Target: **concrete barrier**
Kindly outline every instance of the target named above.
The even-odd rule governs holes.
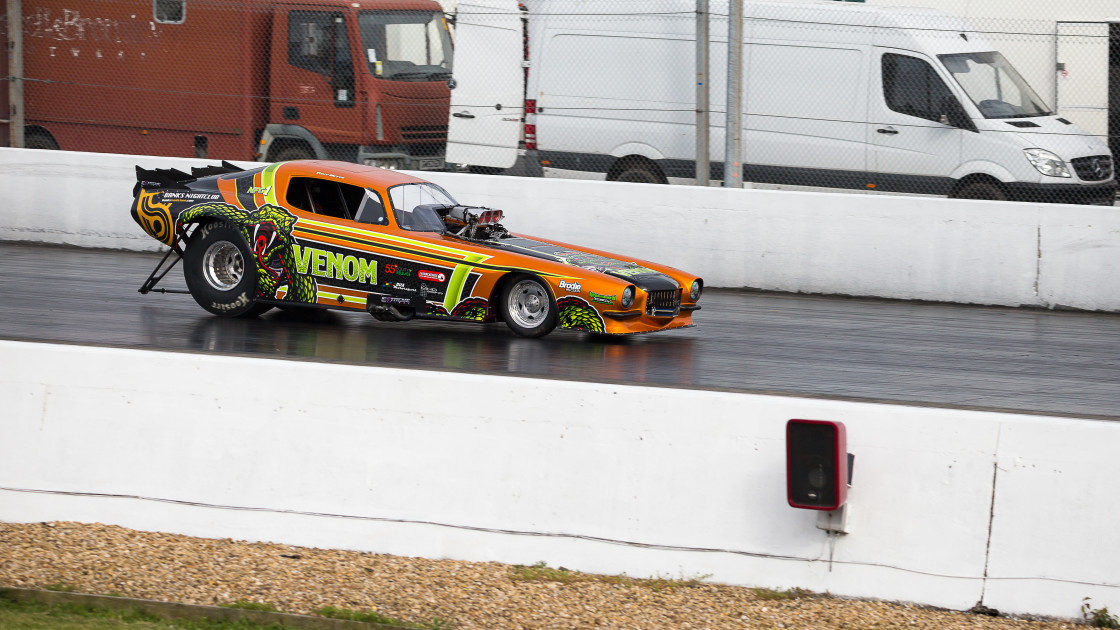
[[[437,173],[419,173],[449,189],[461,202],[503,208],[510,229],[665,263],[703,275],[709,287],[743,287],[768,290],[999,305],[1120,311],[1120,285],[1113,277],[1120,251],[1120,213],[1115,208],[954,200],[924,197],[708,188]],[[191,159],[40,151],[0,148],[0,187],[6,198],[0,208],[0,239],[155,251],[160,245],[141,232],[128,215],[135,165],[182,168],[215,162]]]
[[[1120,423],[1099,421],[689,390],[598,384],[275,360],[0,341],[0,520],[25,522],[67,520],[116,524],[137,529],[417,556],[527,564],[542,561],[584,571],[637,576],[709,576],[712,581],[750,586],[791,587],[965,609],[979,602],[1004,611],[1074,617],[1083,598],[1120,610],[1120,544],[1114,530],[1120,512],[1113,481],[1120,476]],[[855,462],[847,535],[830,535],[816,527],[817,513],[789,508],[785,500],[784,425],[790,417],[845,421]]]

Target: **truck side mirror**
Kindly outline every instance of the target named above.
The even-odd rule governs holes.
[[[797,508],[819,510],[837,510],[845,503],[849,481],[849,457],[847,453],[845,424],[835,421],[807,420],[792,419],[788,421],[786,430],[787,452],[787,495],[789,506]]]

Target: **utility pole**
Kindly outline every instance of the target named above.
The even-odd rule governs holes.
[[[742,102],[741,80],[742,74],[743,26],[743,0],[730,0],[729,9],[727,83],[727,100],[725,128],[725,155],[723,177],[723,187],[742,188],[741,150]]]
[[[10,136],[10,147],[23,148],[24,144],[23,83],[22,84],[23,70],[22,15],[21,0],[7,0],[8,36],[8,42],[9,108],[8,117]]]
[[[709,0],[697,0],[696,37],[696,124],[695,132],[696,142],[696,169],[695,178],[697,186],[708,186],[710,181],[709,78],[709,45],[710,41],[709,24]]]

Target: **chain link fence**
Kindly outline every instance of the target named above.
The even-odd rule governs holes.
[[[8,88],[0,96],[2,141],[32,148],[267,161],[319,157],[394,168],[719,186],[725,169],[729,6],[726,0],[472,0],[439,4],[431,0],[315,0],[299,6],[241,0],[6,0],[18,21],[6,13],[0,27],[8,52]],[[939,195],[984,199],[1113,204],[1116,189],[1112,158],[1120,132],[1120,28],[1109,0],[1075,0],[1026,6],[1012,0],[955,0],[924,9],[929,0],[881,0],[865,2],[745,2],[739,91],[738,166],[730,168],[750,187]],[[700,20],[708,26],[707,45],[697,43]],[[696,62],[705,49],[710,59],[706,70]]]

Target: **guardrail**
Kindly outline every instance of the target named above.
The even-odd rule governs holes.
[[[110,523],[137,529],[425,557],[528,564],[542,561],[583,571],[636,576],[707,575],[715,582],[776,588],[791,587],[965,609],[979,601],[1002,611],[1075,617],[1085,596],[1098,607],[1120,608],[1120,547],[1112,543],[1120,513],[1114,482],[1120,475],[1120,422],[743,394],[194,354],[0,341],[0,436],[0,521],[65,520]],[[786,506],[783,427],[790,418],[840,420],[848,428],[848,449],[856,457],[847,535],[833,535],[816,528],[816,513]]]
[[[422,173],[468,203],[503,208],[511,230],[576,243],[668,264],[703,275],[709,287],[743,287],[767,290],[999,305],[1120,311],[1120,285],[1113,276],[1120,249],[1120,213],[1112,207],[1012,203],[882,195],[731,189],[505,177],[444,173]],[[128,215],[135,165],[184,168],[214,161],[0,148],[0,186],[5,198],[0,207],[0,239],[154,251],[159,244],[142,233]]]

